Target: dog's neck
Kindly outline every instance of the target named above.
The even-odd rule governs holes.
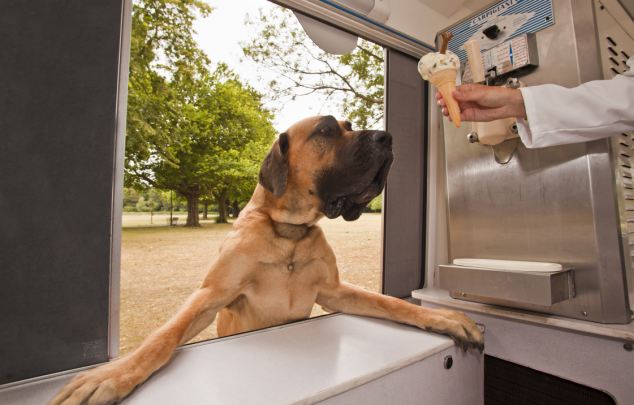
[[[273,227],[276,234],[281,237],[292,240],[297,241],[303,239],[308,232],[309,228],[308,224],[295,224],[276,222],[272,220]]]
[[[294,199],[289,196],[285,196],[282,198],[275,198],[260,185],[258,184],[248,205],[249,208],[258,210],[268,216],[274,226],[275,232],[279,235],[286,238],[296,240],[303,238],[309,229],[318,222],[323,215],[316,206],[309,205],[301,206],[297,203],[302,199]]]

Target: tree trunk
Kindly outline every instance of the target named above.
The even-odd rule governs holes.
[[[217,221],[215,222],[220,223],[227,223],[227,203],[226,194],[224,191],[219,197],[217,203],[218,201],[218,211],[219,215]]]
[[[239,206],[239,205],[238,201],[234,201],[232,204],[232,214],[233,218],[237,218],[241,210]]]
[[[200,227],[199,218],[199,214],[198,210],[199,204],[199,196],[195,194],[191,195],[186,195],[187,203],[187,218],[185,226],[190,227]]]
[[[204,203],[203,214],[203,219],[206,220],[208,219],[208,203],[206,202]]]

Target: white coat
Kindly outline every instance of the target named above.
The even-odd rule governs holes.
[[[610,80],[591,81],[570,89],[550,84],[521,88],[528,120],[518,119],[518,128],[520,137],[527,148],[536,148],[595,140],[634,130],[634,57],[630,57],[627,62],[629,70],[625,73],[616,76]]]

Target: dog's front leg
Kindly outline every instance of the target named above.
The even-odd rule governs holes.
[[[66,385],[50,403],[55,405],[60,404],[66,405],[87,403],[92,404],[110,404],[118,401],[130,393],[135,387],[143,382],[154,372],[169,361],[176,347],[180,344],[185,342],[195,334],[196,330],[204,328],[201,321],[212,321],[216,310],[208,305],[213,301],[211,297],[212,291],[207,289],[200,289],[191,295],[179,312],[164,325],[147,337],[135,351],[110,363],[101,366],[78,375]]]
[[[316,303],[332,310],[350,314],[386,319],[415,326],[424,329],[447,334],[453,338],[459,346],[465,349],[473,347],[483,350],[483,336],[476,324],[464,314],[456,311],[435,309],[421,307],[393,297],[371,292],[349,284],[336,282],[332,282],[321,287]]]
[[[50,401],[51,405],[91,404],[109,404],[117,402],[126,396],[138,385],[145,381],[149,376],[168,362],[178,345],[185,343],[196,335],[213,321],[218,310],[232,302],[241,292],[243,287],[248,283],[248,269],[244,266],[237,268],[229,263],[226,256],[216,263],[205,280],[202,287],[193,293],[177,313],[168,322],[148,336],[136,350],[112,362],[79,374],[72,380]],[[233,271],[228,271],[233,267]]]

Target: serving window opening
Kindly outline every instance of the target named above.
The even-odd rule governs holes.
[[[331,115],[350,122],[353,128],[384,129],[384,48],[361,38],[351,52],[341,55],[329,54],[313,43],[291,11],[264,0],[234,2],[223,0],[177,5],[151,0],[133,2],[123,201],[120,283],[120,355],[135,348],[146,336],[165,322],[201,283],[232,223],[248,201],[257,183],[260,164],[277,135],[302,118],[317,115]],[[342,280],[373,291],[381,291],[382,253],[382,194],[369,204],[358,221],[347,222],[340,218],[319,222],[335,252]],[[195,342],[216,337],[215,322],[190,342]],[[311,316],[325,314],[316,304]]]

